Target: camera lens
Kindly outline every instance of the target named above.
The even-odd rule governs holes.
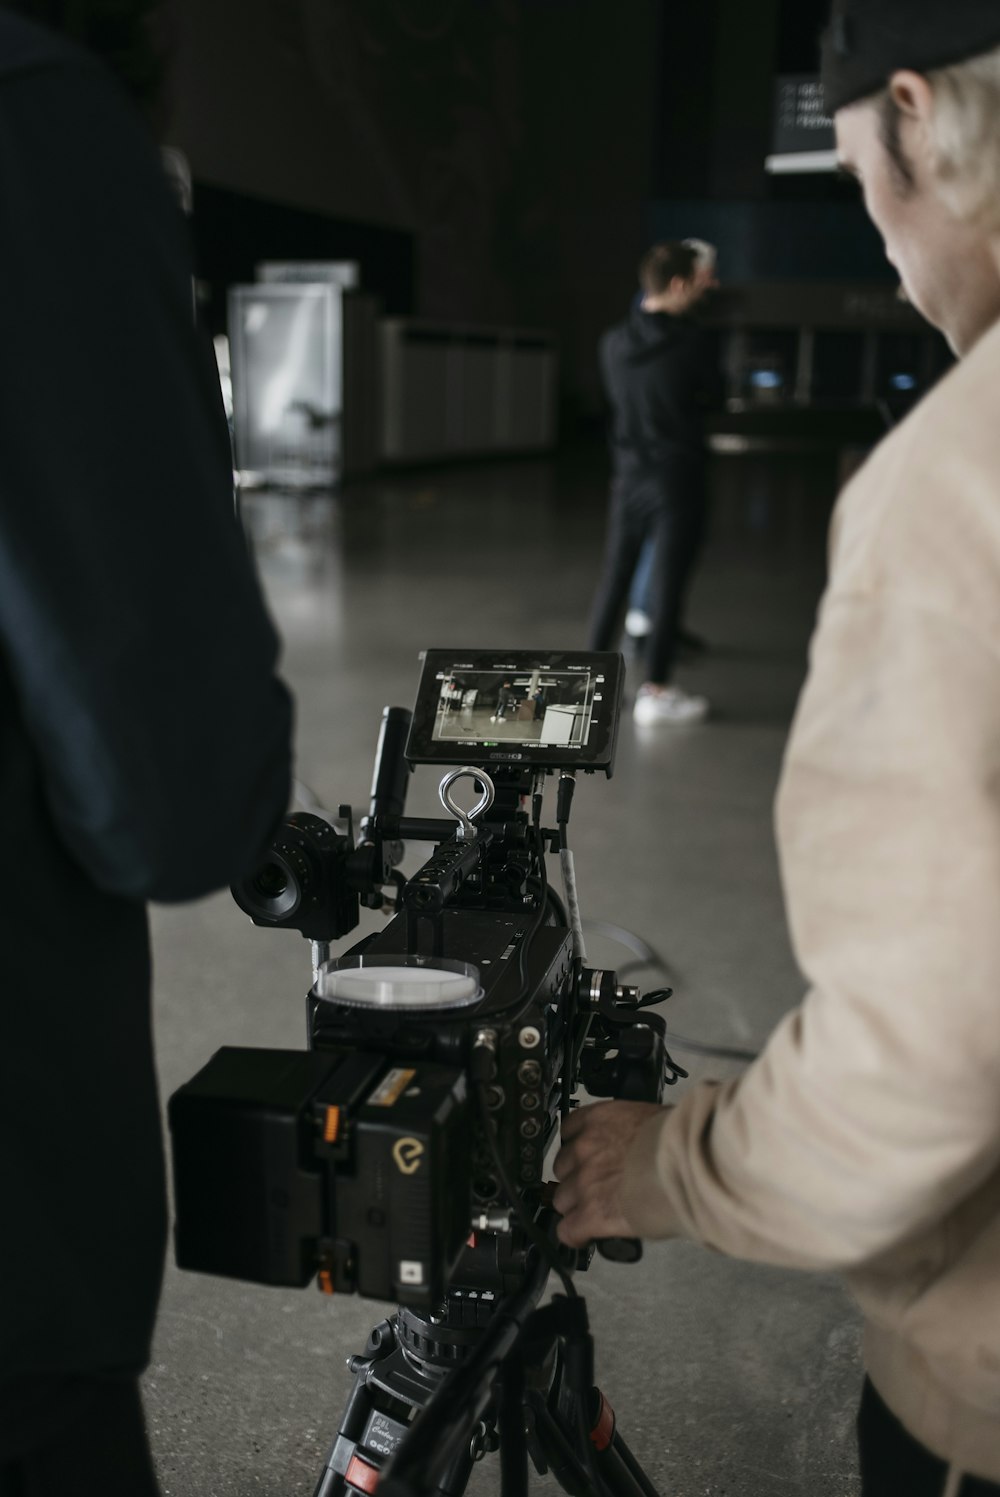
[[[292,814],[283,822],[257,867],[230,889],[237,904],[256,924],[297,929],[314,940],[325,940],[351,929],[349,896],[343,888],[342,843],[347,844],[328,821],[306,812]]]
[[[286,870],[276,863],[270,862],[257,872],[252,881],[252,887],[255,893],[265,899],[275,899],[284,894],[288,886],[288,876]]]
[[[268,860],[241,885],[233,887],[232,891],[237,904],[256,920],[271,924],[279,923],[292,915],[298,910],[311,881],[311,867],[302,849],[285,842],[280,848],[272,847]]]

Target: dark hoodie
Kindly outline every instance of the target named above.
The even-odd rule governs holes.
[[[599,356],[603,384],[611,406],[610,443],[614,473],[619,476],[641,476],[658,473],[679,456],[700,457],[704,450],[704,421],[706,409],[718,399],[718,375],[711,365],[709,341],[700,325],[690,317],[644,311],[636,304],[625,321],[608,330],[599,341]]]

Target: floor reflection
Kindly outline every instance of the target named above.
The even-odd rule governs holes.
[[[256,561],[263,589],[282,633],[291,639],[338,636],[343,633],[344,583],[343,575],[344,555],[341,498],[329,493],[260,490],[242,494],[241,515]]]

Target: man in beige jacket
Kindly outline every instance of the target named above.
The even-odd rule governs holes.
[[[567,1122],[555,1168],[563,1242],[632,1235],[699,1240],[733,1256],[808,1269],[844,1271],[865,1313],[868,1374],[858,1427],[864,1497],[983,1497],[1000,1492],[1000,2],[993,0],[838,0],[824,42],[824,82],[844,167],[859,178],[868,208],[911,300],[951,341],[960,363],[876,452],[841,497],[831,533],[831,569],[776,804],[779,847],[792,941],[811,990],[776,1030],[760,1059],[737,1081],[694,1085],[674,1109],[616,1102],[579,1109]]]

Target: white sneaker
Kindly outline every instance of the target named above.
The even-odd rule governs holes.
[[[638,609],[628,609],[625,620],[625,633],[633,638],[644,638],[650,633],[652,625],[651,618],[643,611]]]
[[[669,686],[660,691],[641,688],[637,696],[633,711],[634,721],[639,724],[667,723],[684,724],[703,720],[708,714],[709,704],[706,698],[690,695],[677,686]]]

